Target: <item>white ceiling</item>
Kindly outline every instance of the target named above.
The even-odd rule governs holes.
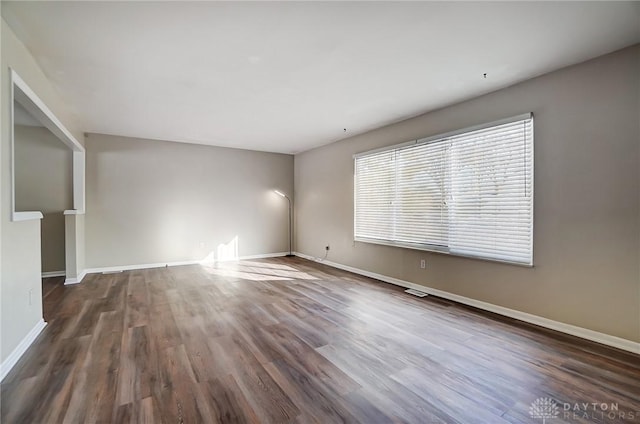
[[[185,2],[3,2],[1,14],[34,55],[40,66],[75,110],[84,131],[289,153],[299,152],[495,90],[559,68],[640,42],[640,3],[590,2],[493,3],[475,2],[307,2],[259,3]]]

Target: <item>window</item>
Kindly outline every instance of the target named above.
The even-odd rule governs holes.
[[[400,246],[527,265],[532,265],[533,189],[533,116],[528,114],[493,123],[370,152],[355,155],[355,239],[359,241]]]

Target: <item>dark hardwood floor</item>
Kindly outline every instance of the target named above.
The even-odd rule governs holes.
[[[1,385],[1,418],[3,423],[201,423],[399,423],[543,423],[584,423],[640,423],[640,357],[432,297],[421,299],[403,293],[403,289],[297,258],[281,258],[223,264],[216,267],[187,266],[88,276],[81,285],[64,287],[61,279],[44,282],[45,316],[49,324]],[[546,397],[556,402],[557,411],[546,404],[531,404]]]

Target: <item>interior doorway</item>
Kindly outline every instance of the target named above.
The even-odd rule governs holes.
[[[16,212],[37,211],[42,212],[41,227],[41,260],[43,277],[55,277],[66,276],[65,239],[65,222],[64,211],[73,208],[72,150],[58,139],[53,133],[21,106],[18,102],[14,100],[14,144],[15,208]]]
[[[84,199],[85,153],[83,145],[68,131],[51,111],[16,72],[11,69],[11,173],[11,221],[40,220],[40,272],[42,277],[54,277],[65,284],[81,282],[83,264],[78,260],[82,258]],[[43,300],[31,297],[33,290],[29,290],[29,303]],[[38,262],[31,262],[35,273]]]

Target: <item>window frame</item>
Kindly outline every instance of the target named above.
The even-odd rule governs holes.
[[[401,248],[438,253],[453,256],[530,268],[534,267],[535,258],[534,245],[535,203],[535,127],[533,112],[529,112],[505,118],[467,127],[418,139],[353,154],[353,176],[354,180],[353,189],[353,241]],[[462,134],[523,120],[531,120],[531,221],[529,238],[530,242],[531,259],[530,263],[521,262],[461,253],[450,250],[448,246],[429,244],[410,243],[363,237],[356,236],[357,204],[356,160],[362,157],[393,150],[425,144]]]

